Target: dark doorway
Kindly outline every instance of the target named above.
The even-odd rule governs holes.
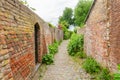
[[[38,22],[37,24],[36,22],[34,30],[35,42],[35,63],[38,63],[38,59],[39,51],[40,39],[40,30]]]

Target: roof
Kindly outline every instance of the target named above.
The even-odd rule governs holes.
[[[97,0],[94,0],[91,6],[90,10],[89,10],[85,20],[84,23],[86,23],[88,19],[93,8]]]

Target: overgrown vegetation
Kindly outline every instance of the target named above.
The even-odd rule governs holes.
[[[118,72],[114,74],[114,80],[120,80],[120,63],[118,66]]]
[[[84,45],[83,35],[78,35],[74,33],[74,35],[73,33],[71,37],[67,48],[69,55],[74,56],[77,52],[81,52],[79,53],[83,54],[83,43]]]
[[[99,63],[93,58],[91,57],[87,57],[85,61],[83,63],[83,67],[87,73],[89,73],[94,76],[94,79],[97,80],[112,80],[112,77],[108,69],[106,68],[101,67]]]
[[[76,26],[80,26],[80,27],[84,25],[84,22],[88,13],[88,12],[93,1],[94,0],[79,0],[79,1],[76,7],[75,6],[74,15],[74,23]]]
[[[102,68],[101,72],[100,70],[100,75],[98,72],[98,77],[95,79],[100,80],[112,80],[112,78],[108,69],[106,68]]]
[[[53,57],[54,59],[53,54],[47,54],[45,55],[44,55],[42,59],[42,63],[44,63],[48,65],[52,64],[54,62]]]
[[[57,42],[53,43],[53,44],[48,46],[49,52],[49,53],[54,55],[54,54],[58,52],[58,42]]]
[[[94,80],[113,80],[110,73],[108,69],[106,68],[101,67],[99,63],[93,58],[89,56],[89,58],[85,53],[83,48],[84,42],[84,36],[83,35],[79,35],[74,33],[71,37],[67,48],[68,50],[69,55],[74,56],[73,58],[76,59],[74,58],[78,58],[82,60],[79,60],[84,62],[81,64],[83,68],[83,70],[84,68],[86,72],[90,74],[94,77]]]
[[[70,38],[73,32],[68,30],[69,26],[68,22],[64,21],[60,23],[62,24],[58,25],[62,28],[64,35],[64,40],[66,40]]]
[[[86,57],[88,58],[84,61],[83,66],[83,67],[86,71],[87,72],[91,74],[96,73],[98,73],[100,71],[100,67],[98,63],[92,58],[90,57]]]
[[[60,24],[65,21],[66,22],[70,25],[74,24],[73,23],[73,17],[72,19],[73,15],[73,10],[70,8],[66,7],[64,11],[63,10],[63,15],[59,17],[59,24]]]
[[[64,34],[64,40],[70,39],[71,35],[72,35],[72,31],[65,31]]]
[[[58,42],[55,41],[52,45],[49,45],[48,50],[49,48],[49,53],[47,53],[47,54],[43,56],[42,61],[42,63],[49,65],[53,63],[54,61],[54,57],[55,53],[59,52],[58,51],[58,47],[62,41],[62,40]]]

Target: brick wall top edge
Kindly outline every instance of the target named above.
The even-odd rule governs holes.
[[[7,0],[3,1],[1,0],[0,2],[5,2],[5,1],[10,3],[17,7],[22,8],[23,8],[26,13],[31,14],[38,20],[42,21],[44,24],[45,21],[39,16],[34,12],[26,6],[21,3],[17,0]]]

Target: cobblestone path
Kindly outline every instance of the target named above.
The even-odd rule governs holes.
[[[68,40],[64,41],[63,41],[59,48],[59,52],[55,55],[55,61],[53,65],[48,66],[48,68],[43,77],[43,80],[91,80],[87,78],[89,78],[89,74],[88,76],[83,69],[77,64],[76,64],[68,54],[67,52],[67,48]]]

